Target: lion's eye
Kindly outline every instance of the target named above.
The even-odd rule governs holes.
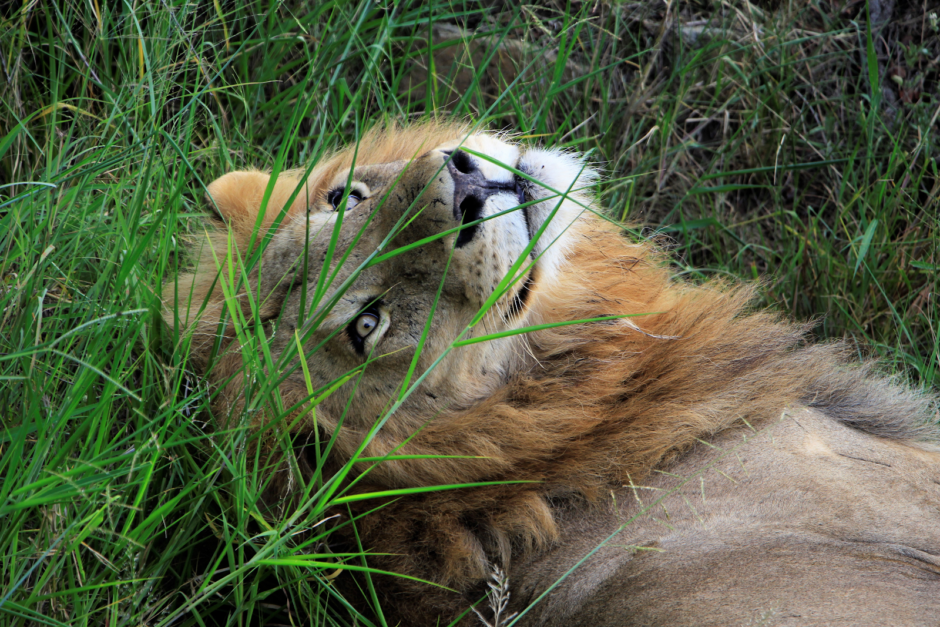
[[[365,313],[360,315],[355,322],[355,331],[360,339],[364,339],[373,332],[374,329],[378,326],[379,320],[377,316],[371,313]]]
[[[345,333],[354,351],[360,355],[365,355],[367,339],[373,344],[379,341],[384,330],[379,328],[382,321],[382,316],[380,312],[381,302],[376,298],[366,309],[361,311],[357,317],[348,322]]]
[[[328,202],[334,210],[338,209],[341,203],[345,189],[346,188],[337,188],[328,192],[327,197]],[[354,190],[351,190],[348,195],[346,203],[346,209],[348,210],[353,208],[361,202],[363,197],[360,193]]]

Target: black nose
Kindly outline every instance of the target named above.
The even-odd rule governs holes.
[[[517,185],[513,182],[498,182],[488,181],[481,172],[474,157],[460,149],[449,153],[447,168],[453,179],[455,185],[453,203],[454,218],[465,225],[483,218],[483,208],[486,201],[491,195],[508,192],[516,194]],[[472,241],[480,226],[479,224],[464,228],[459,232],[455,246],[460,247]]]

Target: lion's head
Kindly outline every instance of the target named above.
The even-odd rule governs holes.
[[[276,177],[257,171],[228,173],[208,186],[208,199],[226,226],[212,233],[196,270],[166,289],[170,323],[175,316],[194,333],[194,359],[204,366],[215,349],[221,356],[212,371],[213,381],[227,381],[215,411],[224,422],[245,409],[247,374],[238,326],[263,325],[270,357],[265,377],[284,377],[278,386],[284,408],[295,407],[342,377],[348,380],[317,407],[319,426],[331,433],[342,420],[338,451],[351,454],[369,430],[394,407],[394,416],[375,437],[371,452],[384,453],[398,446],[433,419],[479,404],[533,359],[522,335],[511,332],[547,321],[539,304],[556,288],[554,278],[564,261],[571,225],[590,206],[593,172],[581,159],[562,151],[527,148],[492,134],[470,133],[463,127],[429,124],[404,131],[393,127],[365,135],[361,142],[318,164],[307,176],[293,171]],[[270,408],[251,408],[253,419],[276,419]],[[297,338],[304,344],[305,368],[297,367]],[[256,250],[261,250],[245,276],[238,274]],[[240,304],[240,313],[226,312],[226,299]],[[302,421],[292,426],[297,432],[312,427]]]

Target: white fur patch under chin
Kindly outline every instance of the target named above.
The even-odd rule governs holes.
[[[528,212],[533,236],[547,219],[551,219],[539,239],[534,249],[535,255],[540,255],[539,265],[544,277],[554,276],[565,257],[565,252],[571,239],[569,228],[593,202],[592,186],[599,176],[595,170],[587,166],[584,157],[555,149],[533,149],[526,152],[519,161],[518,169],[545,185],[529,182],[528,191],[530,198],[546,198],[543,202],[530,206]]]

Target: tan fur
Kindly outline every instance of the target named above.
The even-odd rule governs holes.
[[[874,373],[871,364],[857,363],[844,344],[807,344],[809,325],[788,323],[777,314],[752,310],[754,287],[716,281],[696,286],[673,278],[662,254],[650,242],[632,243],[616,227],[586,214],[569,233],[567,259],[556,276],[536,276],[525,319],[519,326],[628,314],[638,317],[561,327],[464,347],[441,364],[366,448],[366,455],[407,454],[465,456],[461,459],[418,459],[383,463],[365,476],[356,490],[487,481],[531,482],[432,493],[398,500],[356,523],[362,545],[388,555],[369,561],[377,567],[436,581],[459,591],[455,594],[405,580],[387,579],[387,613],[413,625],[454,618],[477,598],[492,562],[510,567],[566,545],[572,531],[571,510],[587,519],[614,491],[643,480],[654,470],[685,460],[698,443],[732,431],[765,425],[785,411],[804,408],[912,451],[911,441],[936,440],[936,429],[926,426],[932,410],[931,398]],[[245,259],[256,222],[260,241],[300,183],[296,172],[279,177],[261,220],[258,214],[268,175],[253,172],[227,174],[208,189],[233,236],[215,230],[194,271],[166,288],[167,319],[193,332],[193,360],[201,368],[207,368],[220,317],[226,308],[220,282],[233,280],[214,269],[233,247]],[[282,218],[282,226],[264,253],[271,270],[253,270],[247,275],[259,312],[257,321],[243,289],[238,301],[248,323],[286,325],[287,336],[304,326],[288,284],[303,249],[299,220],[352,165],[354,149],[347,149],[318,164]],[[465,128],[433,124],[404,130],[393,128],[367,135],[356,150],[356,172],[378,172],[387,186],[401,176],[400,189],[440,174],[439,160],[415,159],[438,146],[462,141]],[[221,355],[209,373],[211,383],[225,383],[215,410],[222,422],[242,411],[245,374],[234,323],[228,322],[221,341]],[[338,436],[332,466],[340,465],[357,449],[372,421],[396,390],[362,389]],[[417,372],[425,370],[475,309],[455,295],[435,317],[435,343],[430,340]],[[419,257],[403,257],[391,271],[398,289],[408,291],[407,265],[447,260],[449,246],[428,245]],[[323,385],[348,368],[321,350],[308,356],[308,364]],[[318,408],[321,427],[329,434],[337,425],[349,394],[339,393]],[[404,374],[414,348],[378,360],[379,378]],[[302,378],[292,374],[279,388],[287,408],[309,397]],[[499,330],[508,295],[476,334]],[[358,246],[368,249],[387,228],[379,216]],[[441,277],[430,273],[413,284],[432,298]],[[418,233],[395,240],[400,245],[423,237],[419,222],[432,212],[433,202],[415,223]],[[471,267],[455,266],[458,280],[467,281]],[[355,285],[388,279],[364,273]],[[275,356],[287,345],[275,335],[271,345]],[[359,170],[367,164],[389,164],[374,170]],[[313,427],[302,420],[296,428],[301,433]]]

